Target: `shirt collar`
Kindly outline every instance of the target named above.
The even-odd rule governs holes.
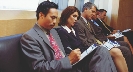
[[[42,30],[46,35],[47,31],[41,26],[37,23],[36,23]]]
[[[92,23],[94,20],[91,19]]]
[[[97,23],[93,20],[91,20],[93,23],[94,24],[97,26],[99,26],[98,23]]]
[[[66,30],[67,30],[68,33],[72,32],[70,31],[74,31],[73,32],[75,36],[75,31],[72,27],[72,29],[73,30],[69,29],[65,24],[65,26],[61,26]]]
[[[87,23],[87,20],[82,16],[81,16],[86,23]]]

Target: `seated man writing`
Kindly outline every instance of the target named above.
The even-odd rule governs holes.
[[[66,54],[63,46],[56,30],[52,29],[55,26],[56,20],[58,16],[58,9],[57,11],[58,6],[55,3],[47,1],[43,1],[45,2],[40,3],[38,7],[37,8],[36,13],[37,21],[34,26],[34,27],[30,29],[30,30],[23,34],[23,35],[20,42],[21,42],[21,47],[24,58],[25,61],[26,59],[26,65],[28,66],[29,72],[90,72],[88,71],[97,72],[116,72],[115,66],[113,65],[113,61],[110,59],[111,57],[108,51],[106,50],[105,50],[101,53],[96,55],[94,59],[95,59],[98,61],[90,63],[86,60],[84,60],[86,64],[87,63],[88,63],[88,67],[84,67],[87,68],[86,71],[82,71],[86,69],[83,69],[83,67],[81,68],[75,65],[74,68],[72,65],[80,60],[81,53],[80,49],[73,49],[68,56]],[[89,67],[89,71],[88,69]],[[93,61],[93,58],[92,59]]]

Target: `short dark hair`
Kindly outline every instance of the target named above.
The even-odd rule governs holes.
[[[88,2],[84,4],[82,9],[82,13],[83,12],[85,8],[91,9],[93,5],[96,9],[97,11],[97,9],[96,5],[90,2]]]
[[[75,13],[73,12],[78,12],[78,16],[79,14],[78,19],[79,19],[81,15],[80,11],[75,7],[73,6],[68,6],[66,9],[65,8],[61,14],[60,20],[58,25],[61,26],[59,25],[64,25],[68,22],[67,21],[71,14]]]
[[[105,12],[103,11],[107,12],[105,9],[100,9],[97,11],[101,12]]]
[[[41,2],[37,8],[36,13],[37,21],[39,18],[39,13],[41,12],[46,16],[49,11],[50,8],[53,8],[58,9],[58,5],[57,5],[53,2],[48,1],[44,1],[42,2]]]

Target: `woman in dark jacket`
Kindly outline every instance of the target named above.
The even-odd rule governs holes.
[[[58,31],[58,33],[61,39],[63,45],[67,55],[68,54],[72,51],[66,47],[69,47],[73,49],[80,48],[81,52],[82,52],[88,48],[89,47],[83,47],[83,46],[78,36],[78,34],[76,30],[76,28],[74,28],[74,26],[76,22],[79,18],[80,16],[81,18],[80,14],[81,15],[79,10],[75,7],[74,6],[70,6],[66,8],[62,13],[60,19],[59,24],[61,27]],[[115,64],[116,68],[118,72],[128,72],[127,64],[126,63],[125,58],[124,58],[122,53],[120,49],[117,48],[113,48],[109,51]]]

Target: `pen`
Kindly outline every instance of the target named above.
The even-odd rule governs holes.
[[[66,47],[70,50],[73,50],[69,47]]]

